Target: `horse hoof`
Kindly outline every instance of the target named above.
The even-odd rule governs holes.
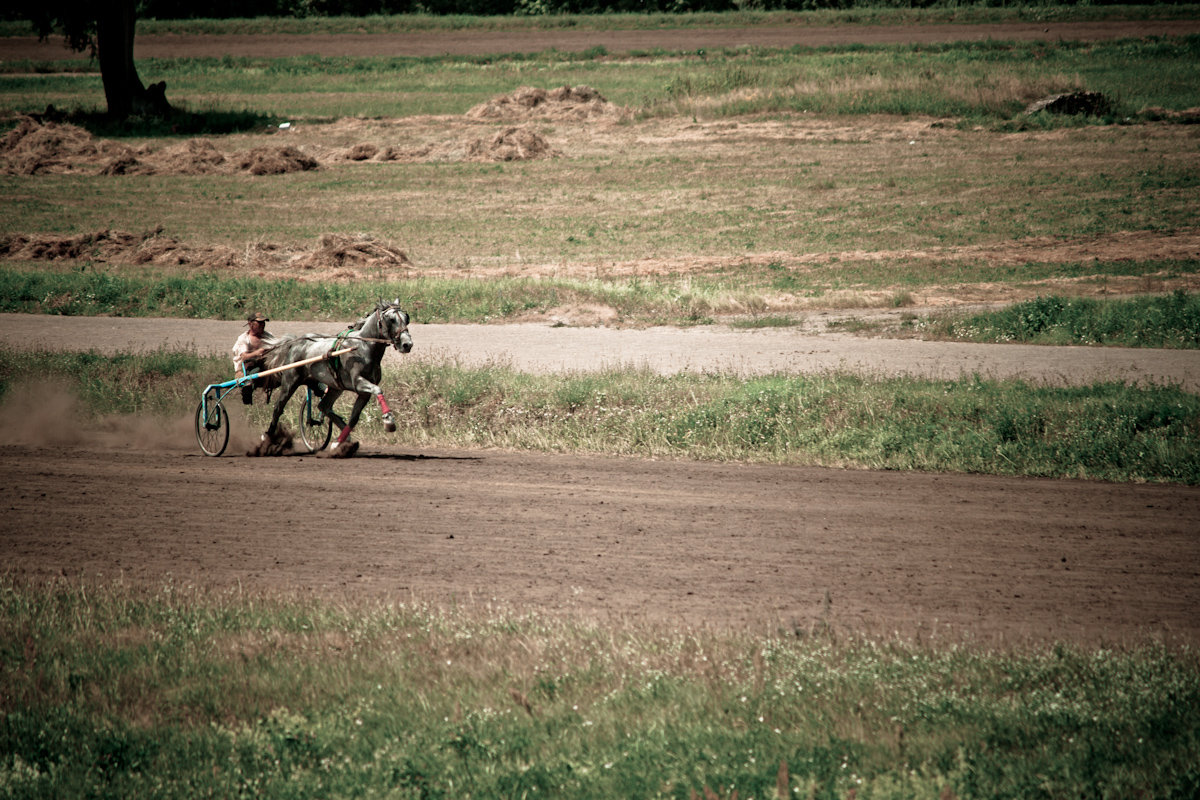
[[[326,458],[348,458],[353,456],[359,449],[359,443],[356,441],[348,441],[341,443],[336,443],[320,453],[320,456]]]
[[[389,420],[384,425],[384,429],[386,432],[393,433],[397,430],[397,426],[394,422]]]

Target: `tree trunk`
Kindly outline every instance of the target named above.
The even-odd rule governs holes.
[[[133,51],[136,17],[135,0],[99,0],[97,12],[96,48],[109,115],[121,120],[133,114],[166,116],[172,109],[165,97],[165,83],[161,82],[148,88],[142,84],[134,64]]]

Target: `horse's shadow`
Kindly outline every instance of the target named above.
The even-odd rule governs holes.
[[[481,461],[483,457],[473,456],[434,456],[422,454],[396,453],[386,453],[370,452],[364,453],[360,451],[354,455],[342,460],[354,461],[367,459],[410,462],[431,461]],[[316,453],[294,451],[284,454],[289,457],[318,457]]]
[[[415,462],[428,460],[433,461],[481,461],[483,457],[473,456],[432,456],[421,454],[364,453],[359,453],[354,455],[350,460],[371,459]]]

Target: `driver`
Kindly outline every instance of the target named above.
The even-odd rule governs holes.
[[[232,349],[235,374],[240,377],[260,371],[263,367],[263,357],[277,342],[277,337],[266,332],[266,324],[269,320],[264,314],[256,312],[247,317],[248,330],[239,336]],[[252,402],[255,385],[265,385],[265,380],[257,380],[241,387],[243,403],[249,406]]]

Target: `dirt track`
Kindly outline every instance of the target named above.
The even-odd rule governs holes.
[[[203,458],[191,438],[191,420],[179,420],[167,431],[130,419],[112,421],[104,431],[76,430],[65,405],[53,398],[22,409],[0,407],[0,474],[8,503],[0,530],[7,568],[25,576],[63,575],[297,590],[332,595],[543,608],[548,613],[759,629],[810,628],[825,619],[842,630],[998,639],[1055,638],[1094,642],[1155,636],[1200,641],[1200,488],[666,462],[476,451],[376,448],[342,463],[307,457],[247,460],[232,446],[226,458]],[[238,324],[158,320],[90,320],[103,336],[51,335],[54,324],[69,332],[79,319],[4,315],[0,327],[7,343],[41,325],[35,340],[77,347],[147,346],[169,329],[203,350],[217,348],[217,325],[230,340]],[[477,344],[506,335],[513,330],[479,326]],[[435,331],[416,329],[418,348],[437,349]],[[671,332],[612,332],[647,342]],[[542,325],[545,340],[571,332]],[[1067,365],[1077,355],[1044,348]],[[258,509],[256,523],[239,522]]]
[[[1147,486],[585,458],[488,452],[376,451],[343,463],[301,456],[250,462],[243,458],[210,459],[181,447],[151,451],[97,448],[90,447],[0,447],[0,469],[7,491],[2,533],[8,568],[24,575],[121,577],[128,582],[172,580],[216,587],[283,588],[329,595],[535,607],[552,614],[764,629],[809,629],[825,618],[841,630],[992,639],[1056,638],[1115,642],[1151,633],[1195,641],[1200,634],[1200,545],[1193,529],[1200,516],[1200,490]],[[253,508],[265,512],[255,523],[238,520]]]

